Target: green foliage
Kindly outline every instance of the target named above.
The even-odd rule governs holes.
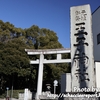
[[[12,85],[14,85],[14,88],[17,89],[23,89],[26,87],[31,89],[36,88],[37,80],[38,69],[38,65],[30,65],[29,63],[29,59],[35,59],[40,58],[37,56],[28,56],[25,51],[25,49],[49,49],[62,48],[62,46],[59,42],[56,33],[48,29],[42,28],[41,30],[38,26],[34,25],[29,28],[25,29],[18,28],[14,27],[14,25],[8,22],[6,22],[4,23],[1,19],[0,22],[0,92],[1,94],[4,90],[5,92],[5,88],[8,87],[11,89]],[[50,83],[55,79],[59,80],[60,79],[60,75],[63,73],[69,72],[70,70],[69,64],[48,64],[44,65],[44,83]],[[48,59],[54,59],[56,58],[55,55],[46,55],[45,58]],[[68,57],[68,55],[63,55],[63,58]],[[48,78],[49,77],[51,78]]]

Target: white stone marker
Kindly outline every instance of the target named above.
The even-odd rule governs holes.
[[[24,92],[24,100],[28,100],[28,89],[25,89]]]
[[[73,89],[76,87],[79,89],[84,88],[89,88],[91,92],[92,89],[90,88],[95,87],[94,66],[93,48],[93,41],[91,25],[92,25],[91,20],[91,14],[90,5],[81,5],[83,6],[79,6],[71,7],[70,11],[71,21],[71,63],[72,69],[71,67],[72,79],[72,92],[78,92]],[[86,90],[85,92],[87,92]]]
[[[96,71],[96,88],[99,90],[96,90],[100,92],[100,62],[95,62],[95,65],[96,69],[95,67]]]

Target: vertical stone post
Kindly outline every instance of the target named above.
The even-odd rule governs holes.
[[[76,88],[80,88],[78,89],[86,88],[90,89],[89,91],[91,92],[92,91],[92,87],[95,87],[95,81],[94,64],[93,47],[93,41],[92,30],[91,26],[92,26],[91,18],[92,20],[91,13],[90,5],[83,5],[81,6],[71,7],[71,14],[70,12],[71,16],[71,65],[72,69],[71,67],[72,79],[72,91],[75,92],[77,92],[73,89]],[[86,90],[85,92],[87,92]]]
[[[36,100],[39,100],[39,94],[40,96],[42,91],[42,87],[43,75],[43,65],[44,55],[42,54],[40,54],[39,66],[38,75],[38,80],[37,89]]]

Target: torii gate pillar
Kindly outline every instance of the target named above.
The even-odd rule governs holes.
[[[40,54],[39,66],[38,75],[38,79],[37,90],[36,99],[39,99],[39,95],[41,95],[42,91],[42,87],[43,75],[43,65],[44,55],[42,54]]]

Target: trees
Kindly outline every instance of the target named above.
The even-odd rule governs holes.
[[[35,59],[39,57],[37,56],[28,56],[25,51],[26,48],[33,49],[49,49],[62,48],[62,46],[59,42],[56,33],[48,29],[42,28],[41,30],[38,26],[34,25],[29,28],[25,29],[17,28],[13,25],[8,22],[4,22],[0,20],[0,74],[1,78],[0,76],[1,85],[0,83],[1,90],[5,90],[5,86],[6,88],[8,86],[10,89],[12,85],[14,85],[14,89],[21,89],[27,87],[31,89],[36,88],[37,80],[38,65],[30,65],[29,63],[29,59]],[[69,66],[68,64],[46,64],[44,67],[44,81],[45,85],[47,81],[49,83],[55,79],[59,79],[62,72],[68,72]],[[47,59],[51,58],[55,58],[55,55],[51,56],[52,55],[47,55],[46,57]],[[47,78],[50,77],[49,79]],[[66,56],[68,56],[67,54]]]

